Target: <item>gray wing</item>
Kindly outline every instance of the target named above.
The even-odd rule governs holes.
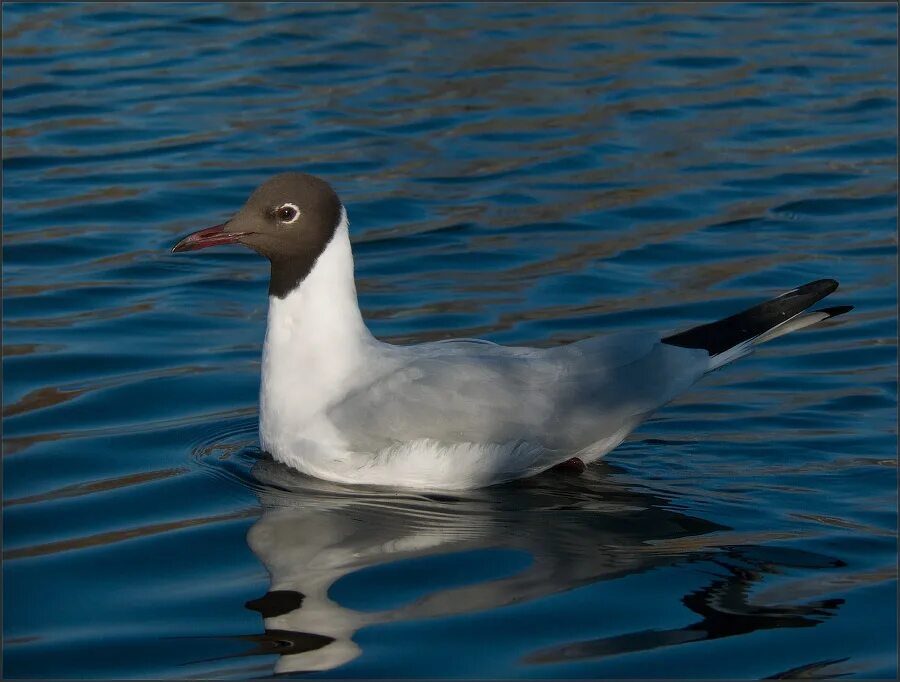
[[[329,410],[329,418],[352,442],[362,447],[428,438],[450,443],[462,442],[493,443],[526,440],[551,448],[582,448],[615,432],[627,421],[653,411],[693,383],[708,368],[708,353],[659,343],[659,335],[640,332],[597,337],[550,349],[499,346],[491,343],[462,340],[405,347],[385,346],[386,355],[370,378]]]

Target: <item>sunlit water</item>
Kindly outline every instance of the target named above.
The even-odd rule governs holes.
[[[3,5],[3,660],[5,677],[244,677],[303,671],[332,677],[896,677],[897,10],[895,4],[536,4],[318,5],[97,4]],[[558,474],[464,494],[442,495],[339,487],[304,478],[272,462],[256,448],[256,405],[267,274],[265,263],[236,247],[174,257],[168,250],[178,235],[225,219],[266,176],[291,168],[322,174],[338,188],[350,210],[363,312],[376,335],[401,344],[460,335],[547,346],[619,329],[681,327],[725,315],[805,281],[835,276],[843,286],[828,302],[857,306],[850,315],[767,346],[676,400],[582,477]]]

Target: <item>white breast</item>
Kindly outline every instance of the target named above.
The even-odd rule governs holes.
[[[367,330],[358,307],[353,274],[353,265],[346,212],[342,211],[342,219],[332,239],[304,281],[284,298],[270,297],[267,326],[262,358],[260,402],[260,437],[262,446],[276,457],[308,443],[339,445],[341,437],[322,416],[325,408],[352,385],[363,373],[370,357],[376,354],[378,343]]]

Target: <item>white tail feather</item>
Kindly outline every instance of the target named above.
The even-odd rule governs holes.
[[[743,342],[717,355],[711,357],[708,371],[712,371],[727,364],[752,353],[754,346],[807,327],[827,319],[833,315],[827,311],[814,311],[805,313],[801,313],[779,324],[758,336]]]

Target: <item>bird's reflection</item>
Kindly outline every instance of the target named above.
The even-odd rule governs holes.
[[[644,651],[666,646],[746,634],[764,629],[807,627],[814,626],[831,616],[844,600],[831,599],[795,605],[756,605],[751,602],[750,589],[776,568],[769,560],[751,558],[760,547],[722,547],[722,556],[710,560],[722,567],[724,575],[712,580],[707,586],[683,596],[682,602],[686,607],[700,616],[701,620],[679,628],[663,630],[651,629],[615,636],[574,643],[534,653],[525,660],[530,663],[552,663]],[[822,568],[840,566],[841,562],[805,552],[796,552],[804,559],[815,557],[823,563]],[[776,552],[779,556],[778,567],[791,566],[791,551],[786,558],[783,552]],[[808,568],[810,563],[804,560],[801,565]]]
[[[715,541],[731,529],[672,509],[672,502],[661,495],[616,482],[617,470],[601,462],[580,477],[555,473],[509,485],[452,496],[342,487],[305,477],[265,458],[253,466],[263,513],[247,534],[249,545],[271,575],[269,591],[245,605],[262,616],[266,633],[246,637],[257,644],[248,654],[279,653],[275,673],[328,670],[349,662],[362,653],[353,638],[358,629],[373,624],[485,611],[516,602],[525,602],[590,583],[630,575],[667,565],[703,560],[720,565],[705,587],[681,599],[701,620],[675,630],[649,630],[535,651],[524,662],[538,664],[604,656],[746,633],[767,628],[811,626],[830,616],[841,602],[837,600],[787,605],[753,605],[749,593],[754,584],[788,564],[835,566],[835,560],[794,550],[772,554],[771,548],[751,545],[723,546]],[[452,586],[435,581],[425,563],[433,558],[475,550],[507,552],[509,556],[526,558],[485,579],[480,570],[474,582],[456,574]],[[390,564],[393,570],[404,560],[419,560],[424,565],[405,569],[408,578],[397,605],[396,595],[377,593],[379,580],[352,579],[360,571]],[[334,589],[339,582],[356,584],[355,598],[347,589]]]

